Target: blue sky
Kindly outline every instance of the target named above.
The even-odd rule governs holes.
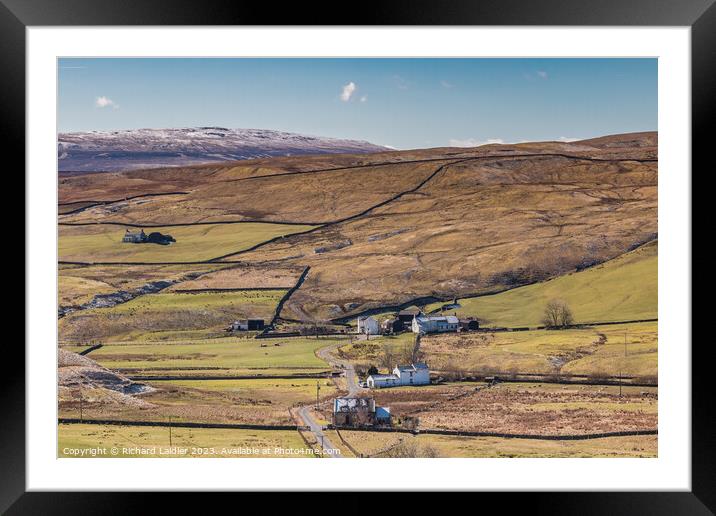
[[[274,129],[314,135],[365,140],[402,149],[454,145],[473,145],[495,140],[506,142],[585,138],[608,134],[657,129],[657,59],[223,59],[174,59],[64,58],[59,60],[58,128],[59,132],[120,129],[207,126]]]

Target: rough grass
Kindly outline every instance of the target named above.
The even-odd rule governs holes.
[[[173,236],[177,241],[169,245],[161,245],[149,243],[135,244],[121,242],[126,228],[115,226],[59,226],[59,259],[63,261],[98,262],[182,262],[203,261],[246,249],[272,238],[308,230],[314,226],[251,223],[241,224],[210,225],[152,228],[144,232],[156,231]]]
[[[193,293],[162,292],[138,297],[128,302],[109,308],[100,308],[74,312],[59,321],[59,333],[61,341],[87,342],[91,340],[103,339],[107,341],[113,340],[170,338],[180,331],[197,331],[209,335],[219,335],[234,320],[244,318],[260,318],[269,322],[284,291],[270,290],[253,291]]]
[[[96,294],[107,294],[116,291],[116,288],[109,284],[101,281],[64,274],[60,271],[58,278],[58,302],[60,306],[79,305],[90,301]]]
[[[571,458],[616,457],[656,457],[658,452],[658,436],[636,436],[603,438],[578,441],[547,441],[523,439],[483,437],[462,437],[454,436],[394,434],[390,433],[340,431],[344,438],[357,451],[366,455],[372,455],[396,445],[402,440],[416,443],[422,446],[429,446],[437,450],[439,456],[445,458],[540,458]],[[336,437],[335,441],[341,444],[340,440]]]
[[[265,431],[222,429],[200,429],[172,428],[172,446],[186,449],[186,453],[164,454],[171,451],[169,447],[169,429],[160,427],[121,426],[84,424],[71,425],[58,425],[58,457],[75,457],[68,453],[69,449],[78,449],[101,448],[106,449],[107,455],[97,455],[97,457],[114,457],[110,451],[112,447],[117,447],[119,452],[116,457],[276,457],[307,457],[311,454],[278,454],[276,448],[299,450],[308,449],[298,433],[293,431]],[[232,453],[232,449],[240,448],[259,449],[259,455],[244,453]],[[141,453],[137,448],[143,449],[150,453]],[[213,450],[201,450],[201,448],[213,448]]]
[[[196,279],[179,283],[167,289],[167,291],[186,290],[219,289],[260,288],[290,288],[295,284],[303,269],[299,268],[288,269],[269,266],[237,266],[233,265],[228,268],[204,275]]]
[[[655,388],[623,388],[621,397],[617,387],[583,386],[524,383],[511,383],[489,388],[477,388],[473,385],[436,386],[428,388],[396,389],[386,389],[374,392],[377,404],[391,407],[393,414],[401,416],[419,416],[421,428],[544,435],[569,434],[585,434],[618,431],[652,430],[657,428],[657,392]]]
[[[621,374],[635,376],[656,376],[658,348],[657,322],[589,327],[581,329],[555,330],[539,330],[519,332],[474,333],[435,335],[424,337],[421,342],[421,351],[425,354],[427,362],[435,369],[469,372],[546,373],[556,372],[602,376],[617,376]],[[627,344],[625,357],[624,341],[625,336]]]
[[[540,325],[545,306],[552,299],[562,299],[572,309],[576,322],[601,322],[635,320],[657,318],[658,308],[657,242],[652,242],[617,258],[582,271],[568,274],[548,281],[511,290],[496,295],[459,299],[461,308],[448,312],[479,317],[482,323],[492,326],[520,327]],[[435,303],[427,309],[439,308],[443,303]]]
[[[615,437],[577,441],[545,441],[518,439],[421,435],[416,438],[419,443],[434,446],[442,457],[505,458],[515,457],[530,458],[570,458],[625,457],[641,458],[658,457],[658,436],[641,436]]]

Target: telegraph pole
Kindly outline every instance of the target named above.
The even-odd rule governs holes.
[[[319,380],[316,380],[316,410],[320,409],[319,408],[319,399],[320,385]]]

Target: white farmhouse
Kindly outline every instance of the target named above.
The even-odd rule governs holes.
[[[428,366],[424,363],[416,363],[418,364],[403,365],[399,365],[395,367],[393,374],[398,377],[401,385],[426,385],[430,384],[430,372]]]
[[[420,314],[413,317],[412,327],[412,331],[419,334],[423,333],[457,332],[459,327],[459,319],[455,316],[427,316]]]
[[[430,384],[430,372],[428,366],[424,363],[406,365],[397,365],[391,374],[377,374],[368,376],[366,383],[369,388],[383,388],[416,385],[426,385]]]
[[[369,316],[367,317],[359,317],[357,320],[357,329],[358,333],[369,335],[378,335],[380,332],[380,323],[374,318]]]

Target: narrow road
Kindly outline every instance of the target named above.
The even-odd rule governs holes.
[[[324,456],[330,458],[343,458],[343,457],[339,449],[333,445],[329,438],[324,434],[322,425],[313,418],[309,410],[310,406],[303,406],[298,411],[300,416],[313,434],[324,452]]]
[[[347,386],[348,396],[355,396],[363,390],[358,384],[356,372],[352,364],[334,357],[331,352],[345,343],[338,343],[319,349],[316,353],[318,357],[327,362],[330,366],[341,368],[345,371],[345,375]],[[334,446],[328,438],[323,432],[323,427],[310,413],[310,406],[302,406],[298,411],[300,416],[321,445],[323,449],[325,456],[332,458],[343,458],[338,448]]]

